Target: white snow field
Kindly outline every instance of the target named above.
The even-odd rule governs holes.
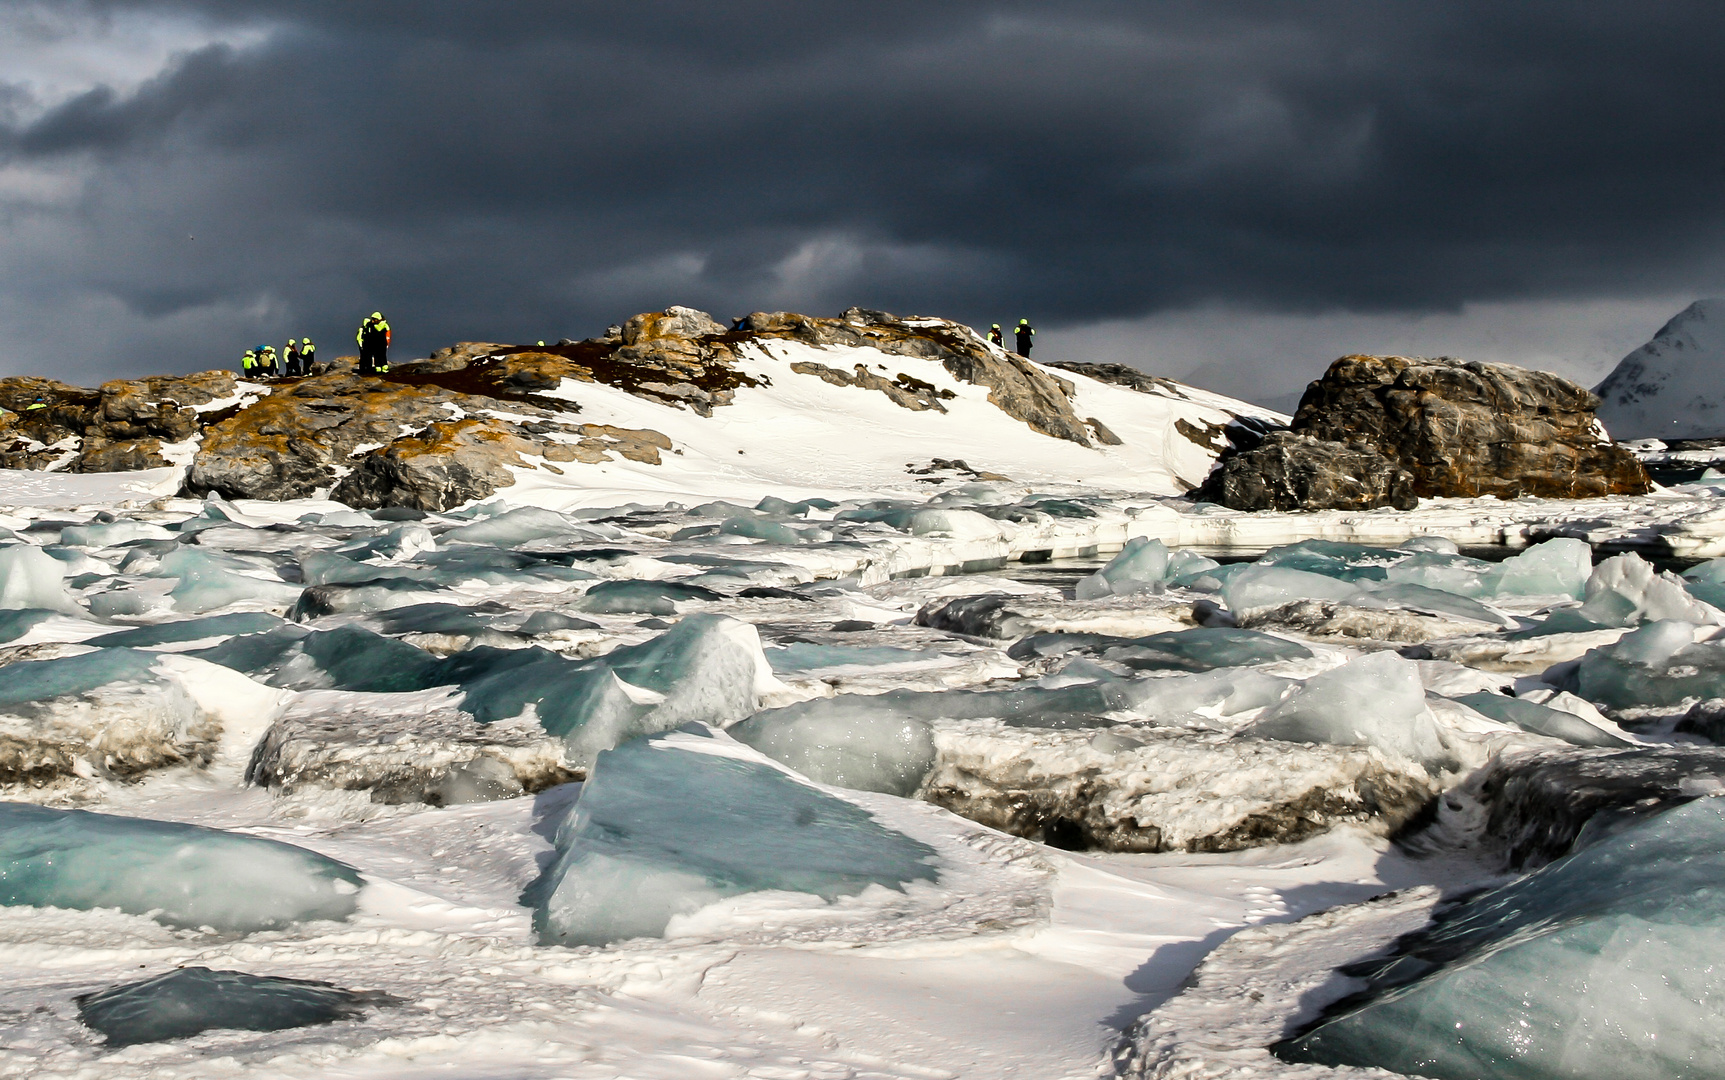
[[[669,469],[612,462],[599,488],[533,470],[489,502],[449,513],[361,512],[331,503],[175,499],[175,474],[0,474],[0,1077],[537,1078],[989,1078],[1383,1076],[1426,1066],[1382,1051],[1417,993],[1453,1025],[1503,1011],[1469,967],[1486,962],[1535,1029],[1516,1060],[1507,1028],[1424,1076],[1573,1076],[1640,1052],[1610,1028],[1621,1002],[1589,988],[1658,966],[1680,991],[1657,998],[1661,1045],[1639,1076],[1691,1076],[1714,1047],[1706,863],[1649,884],[1633,854],[1712,834],[1691,800],[1724,792],[1725,570],[1725,526],[1725,507],[1709,484],[1599,501],[1434,500],[1410,512],[1241,514],[1173,497],[1208,467],[1209,453],[1171,430],[1185,403],[1079,380],[1081,402],[1126,441],[1106,452],[1036,437],[963,386],[938,432],[877,394],[789,379],[714,414]],[[923,484],[904,465],[955,456],[1011,479]],[[591,421],[643,427],[637,398],[582,386]],[[880,397],[879,439],[858,440],[848,415]],[[1433,943],[1391,957],[1398,936],[1425,929]],[[270,1002],[247,1014],[217,1007],[228,993]],[[1355,990],[1369,995],[1354,1014],[1324,1011]],[[1680,576],[1642,554],[1694,561]],[[1506,896],[1528,919],[1493,919]]]

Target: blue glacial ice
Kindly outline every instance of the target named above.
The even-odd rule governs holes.
[[[326,982],[257,975],[190,965],[155,977],[75,997],[80,1022],[105,1036],[105,1046],[111,1048],[183,1038],[213,1029],[275,1031],[362,1017],[367,1006],[398,1004],[398,999],[376,992],[353,992]]]
[[[1088,600],[1110,595],[1124,595],[1154,589],[1164,581],[1169,567],[1169,551],[1160,540],[1137,537],[1128,540],[1120,553],[1098,571],[1077,582],[1075,594],[1078,600]]]
[[[159,623],[117,631],[86,640],[85,644],[97,647],[118,647],[141,648],[265,632],[283,625],[282,618],[263,612],[239,612],[220,615]]]
[[[542,944],[592,945],[665,934],[670,920],[731,896],[767,890],[814,894],[830,902],[876,885],[900,890],[910,882],[937,880],[933,849],[879,823],[861,807],[823,791],[728,740],[681,735],[636,740],[599,755],[579,797],[555,826],[556,859],[522,899],[534,909],[535,927]]]
[[[1285,1060],[1379,1068],[1441,1080],[1593,1080],[1684,1080],[1717,1076],[1725,1053],[1725,1034],[1718,1023],[1719,1003],[1725,996],[1725,941],[1718,929],[1725,916],[1725,800],[1704,797],[1616,830],[1597,830],[1592,843],[1535,872],[1442,913],[1432,927],[1406,940],[1393,959],[1348,969],[1371,982],[1365,998],[1275,1049]]]
[[[255,563],[235,556],[182,547],[162,557],[159,575],[179,579],[170,593],[176,609],[190,613],[200,613],[242,602],[259,602],[271,607],[288,607],[300,597],[300,587],[270,576],[269,572]]]
[[[344,920],[354,911],[361,880],[354,869],[325,856],[285,843],[181,823],[48,808],[22,803],[0,803],[0,904],[85,910],[109,908],[153,918],[169,926],[248,933],[311,920]]]
[[[1588,651],[1565,684],[1587,700],[1611,708],[1623,709],[1641,706],[1674,706],[1691,699],[1707,699],[1725,696],[1725,644],[1695,641],[1696,627],[1686,621],[1662,620],[1645,623],[1613,644]]]
[[[686,604],[723,599],[722,594],[701,586],[668,581],[634,580],[600,581],[590,587],[577,604],[581,610],[592,613],[630,613],[660,615],[676,615]]]
[[[1607,627],[1635,626],[1645,621],[1676,620],[1699,624],[1725,624],[1725,613],[1693,595],[1685,588],[1683,580],[1668,571],[1660,572],[1636,554],[1623,554],[1603,561],[1594,569],[1585,586],[1585,600],[1576,614],[1598,626]]]
[[[1585,747],[1625,747],[1631,744],[1576,715],[1534,702],[1497,693],[1478,692],[1459,696],[1455,700],[1494,720],[1531,732]]]

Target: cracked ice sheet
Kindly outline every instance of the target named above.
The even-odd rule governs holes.
[[[1169,995],[1194,962],[1236,927],[1288,918],[1450,872],[1446,863],[1408,863],[1379,840],[1344,829],[1300,845],[1221,856],[1078,856],[1004,837],[920,803],[849,792],[890,824],[936,846],[955,871],[941,886],[958,898],[946,907],[896,895],[861,897],[841,912],[783,893],[738,898],[682,920],[679,939],[633,941],[598,950],[533,947],[529,912],[515,901],[551,849],[539,830],[574,791],[568,786],[531,798],[429,811],[375,806],[336,793],[321,799],[275,799],[255,789],[217,789],[164,776],[103,809],[222,827],[302,845],[357,866],[369,881],[355,919],[239,938],[171,931],[147,919],[110,913],[0,907],[0,1076],[162,1078],[185,1075],[281,1078],[522,1077],[883,1077],[1074,1078],[1095,1076],[1123,1024]],[[334,1025],[272,1033],[221,1032],[107,1053],[76,1022],[70,996],[188,964],[326,981],[399,994],[412,1003]]]

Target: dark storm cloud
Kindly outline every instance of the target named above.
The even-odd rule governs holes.
[[[178,16],[261,31],[259,44],[197,48],[136,90],[93,89],[9,124],[0,140],[6,165],[85,170],[76,201],[30,215],[36,294],[116,297],[125,313],[78,317],[159,321],[203,309],[229,312],[215,323],[249,338],[300,326],[331,337],[372,307],[387,307],[410,349],[462,338],[590,334],[633,311],[686,301],[728,316],[767,306],[829,311],[854,303],[985,321],[1028,313],[1054,325],[1215,301],[1273,308],[1446,309],[1470,300],[1639,294],[1718,287],[1725,179],[1724,9],[1708,4],[634,3],[210,2],[86,5],[89,14]],[[241,341],[189,342],[179,367],[228,360]],[[161,365],[126,355],[122,332],[107,363]]]

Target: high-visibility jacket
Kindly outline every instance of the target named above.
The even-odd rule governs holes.
[[[368,329],[373,329],[383,333],[385,344],[389,344],[391,339],[389,324],[387,320],[380,320],[374,321],[367,318],[361,325],[356,335],[356,343],[363,347]]]
[[[255,368],[258,359],[255,351],[247,351],[242,358],[242,372],[249,373]]]
[[[43,402],[38,401],[28,405],[25,411],[43,410],[47,408],[47,405]]]
[[[300,350],[301,355],[308,364],[315,354],[316,345],[308,340],[302,343]]]

